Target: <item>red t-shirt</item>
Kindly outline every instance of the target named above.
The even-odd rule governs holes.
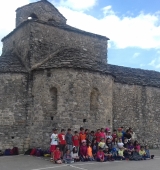
[[[65,135],[65,134],[60,133],[59,135],[58,133],[59,144],[64,145],[66,144]]]
[[[75,146],[79,146],[79,136],[78,135],[74,135],[72,138],[73,144]]]
[[[116,137],[117,139],[117,134],[112,134],[112,136],[113,140],[111,141],[115,142]]]
[[[55,150],[54,153],[54,159],[55,161],[60,159],[61,157],[61,152],[59,150]]]
[[[101,138],[101,133],[96,133],[95,135],[97,143],[98,142],[100,142]]]

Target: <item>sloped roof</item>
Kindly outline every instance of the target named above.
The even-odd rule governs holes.
[[[64,25],[59,24],[55,22],[51,23],[47,23],[43,21],[37,20],[36,21],[32,20],[29,20],[25,21],[22,23],[11,32],[7,35],[1,39],[2,42],[7,38],[13,34],[14,34],[15,30],[16,31],[27,24],[33,22],[43,24],[52,26],[57,27],[61,29],[64,29],[65,30],[74,32],[82,34],[89,36],[98,38],[103,39],[110,40],[108,37],[93,33],[82,30],[71,26],[66,24]]]
[[[52,58],[38,67],[37,69],[56,68],[65,68],[84,69],[90,71],[99,72],[103,74],[109,74],[113,76],[115,82],[119,82],[119,83],[132,85],[149,86],[156,87],[160,88],[160,72],[153,71],[149,70],[145,70],[133,68],[118,66],[109,64],[105,64],[99,61],[94,59],[92,60],[87,57],[88,54],[82,52],[74,49],[65,49],[65,50],[58,53]]]
[[[149,70],[147,70],[132,68],[120,66],[107,64],[107,69],[115,78],[115,82],[119,82],[120,83],[134,85],[134,84],[139,85],[147,86],[151,86],[160,88],[160,72]]]
[[[27,71],[21,62],[18,58],[18,57],[10,53],[0,56],[0,73],[14,72],[15,73],[27,73]]]

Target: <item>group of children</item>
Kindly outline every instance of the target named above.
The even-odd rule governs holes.
[[[51,136],[51,145],[50,149],[51,155],[51,160],[58,164],[65,163],[71,163],[81,161],[96,161],[101,162],[119,160],[140,160],[153,159],[154,155],[150,155],[149,151],[148,146],[140,146],[140,145],[136,139],[135,133],[132,130],[132,128],[130,128],[125,131],[124,132],[123,127],[113,130],[112,134],[109,128],[104,129],[104,128],[99,129],[95,132],[88,129],[83,130],[85,129],[81,126],[79,134],[76,130],[73,136],[71,129],[68,129],[66,134],[64,129],[61,130],[61,133],[57,134],[57,129],[53,129],[53,133]]]

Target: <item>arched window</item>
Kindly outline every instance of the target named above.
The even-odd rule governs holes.
[[[97,113],[98,109],[98,102],[99,96],[99,92],[97,88],[93,88],[90,95],[90,111],[93,113]]]
[[[28,18],[28,20],[34,20],[38,19],[38,18],[36,14],[32,13]]]
[[[53,87],[50,89],[51,100],[52,104],[52,110],[53,112],[51,113],[56,114],[57,112],[57,88]]]

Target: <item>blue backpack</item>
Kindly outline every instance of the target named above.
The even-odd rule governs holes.
[[[11,155],[11,149],[7,149],[4,151],[4,155],[7,156]]]

